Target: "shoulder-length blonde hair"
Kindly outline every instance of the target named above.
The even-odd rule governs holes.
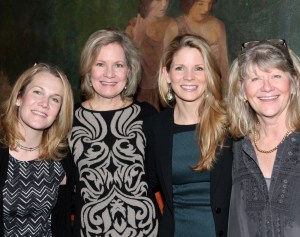
[[[52,125],[48,128],[44,130],[42,140],[40,147],[41,152],[39,159],[42,160],[58,160],[64,157],[67,146],[67,135],[71,128],[73,117],[73,96],[71,87],[65,74],[59,68],[43,63],[38,63],[21,74],[13,88],[10,97],[2,105],[1,118],[0,122],[1,128],[1,142],[7,147],[14,150],[16,149],[16,140],[25,140],[18,129],[18,108],[16,104],[18,98],[22,97],[27,87],[32,81],[35,75],[41,72],[47,72],[56,77],[61,79],[63,86],[63,97],[61,107],[58,116]]]
[[[126,89],[122,91],[121,95],[123,99],[131,98],[136,93],[137,87],[141,78],[141,72],[140,55],[139,51],[135,45],[129,37],[123,32],[119,30],[109,29],[103,29],[95,32],[90,36],[85,44],[81,54],[80,66],[81,84],[81,93],[85,99],[89,99],[94,96],[94,92],[93,88],[90,84],[90,74],[93,63],[95,62],[101,47],[111,44],[115,43],[120,45],[124,51],[127,66],[128,66],[127,74],[127,78]]]
[[[205,97],[198,109],[199,113],[199,125],[197,129],[198,133],[198,142],[201,152],[197,165],[193,169],[199,171],[210,170],[213,168],[213,164],[216,160],[216,151],[219,146],[223,146],[227,130],[227,121],[225,105],[223,101],[222,94],[221,73],[216,61],[207,42],[199,36],[191,35],[187,34],[187,35],[178,36],[174,39],[171,42],[166,48],[161,58],[158,79],[158,88],[162,104],[165,108],[174,106],[167,100],[168,88],[167,81],[163,73],[163,68],[166,68],[167,72],[170,72],[171,65],[175,54],[181,49],[185,47],[196,48],[202,55],[204,60],[204,64],[207,87]]]
[[[257,115],[245,98],[244,85],[244,81],[252,74],[256,67],[263,71],[267,71],[272,68],[275,68],[288,73],[291,81],[291,94],[287,118],[287,127],[294,129],[300,129],[300,89],[299,85],[300,67],[300,61],[296,54],[284,44],[275,43],[267,40],[263,40],[253,45],[243,49],[235,60],[234,60],[230,69],[229,78],[229,82],[227,98],[228,110],[228,117],[230,121],[229,131],[233,137],[237,139],[248,136],[254,132],[256,124],[258,120]]]

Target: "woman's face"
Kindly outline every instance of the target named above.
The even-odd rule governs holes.
[[[168,8],[169,0],[153,0],[151,3],[149,8],[149,12],[148,17],[151,16],[151,17],[160,18],[165,16]]]
[[[263,71],[256,67],[255,67],[252,73],[249,77],[245,79],[244,84],[245,99],[247,99],[250,105],[257,114],[258,118],[275,118],[286,117],[292,91],[291,79],[291,75],[288,73],[275,68],[271,68],[267,71]]]
[[[200,21],[207,17],[208,16],[210,11],[211,11],[212,5],[212,0],[199,0],[201,1],[196,1],[191,8],[188,15],[192,16],[192,18],[196,21]]]
[[[207,85],[206,80],[204,60],[202,55],[197,48],[184,47],[174,54],[172,64],[168,73],[164,67],[165,76],[167,79],[167,83],[171,83],[171,86],[174,92],[176,99],[176,103],[186,102],[190,102],[198,104],[202,101]]]
[[[127,82],[127,74],[128,68],[126,62],[125,54],[123,49],[118,43],[112,43],[107,45],[102,46],[95,61],[92,66],[91,71],[91,81],[93,88],[95,92],[95,97],[102,99],[114,99],[121,100],[121,93],[124,89]]]
[[[63,85],[61,79],[55,76],[48,72],[40,72],[34,75],[32,80],[27,86],[22,96],[20,96],[17,100],[15,105],[19,107],[18,112],[19,121],[20,125],[27,130],[30,129],[43,131],[45,129],[50,127],[53,123],[57,117],[61,108],[62,103],[64,94],[64,90]]]

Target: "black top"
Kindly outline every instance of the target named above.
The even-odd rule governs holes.
[[[61,161],[64,172],[67,176],[67,185],[59,185],[57,201],[53,210],[51,214],[51,221],[52,237],[66,237],[71,236],[71,226],[70,211],[71,195],[73,186],[72,177],[72,173],[70,167],[71,162],[69,164],[70,159],[66,158]],[[7,178],[9,159],[9,148],[4,148],[1,144],[0,153],[0,191],[0,236],[4,236],[3,210],[3,189]]]
[[[174,127],[173,109],[167,109],[146,120],[145,121],[145,131],[147,143],[147,172],[150,186],[155,190],[160,190],[164,200],[164,207],[163,214],[160,221],[158,236],[165,237],[173,237],[174,233],[174,220],[172,186],[172,158],[173,136],[173,125]],[[232,150],[232,142],[230,138],[226,142],[224,147],[217,152],[217,160],[211,172],[211,195],[210,193],[212,211],[215,224],[216,236],[227,236],[228,215],[232,180],[231,176],[232,162],[233,157]]]

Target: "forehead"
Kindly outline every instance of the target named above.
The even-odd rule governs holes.
[[[201,52],[196,48],[190,47],[183,47],[176,52],[173,57],[173,61],[182,61],[186,62],[191,60],[192,61],[196,59],[199,61],[203,62],[203,56]],[[199,63],[198,61],[197,63]]]
[[[64,91],[64,87],[63,84],[62,79],[50,73],[51,72],[41,71],[43,72],[39,72],[33,76],[31,81],[26,88],[26,92],[27,91],[34,87],[38,87],[48,92],[48,93],[61,95],[62,96]]]
[[[100,48],[98,53],[97,58],[107,58],[107,59],[111,58],[124,60],[125,58],[125,53],[121,45],[117,43],[111,43],[106,45],[105,45]]]

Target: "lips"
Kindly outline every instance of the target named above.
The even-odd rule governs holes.
[[[278,95],[274,96],[270,96],[258,97],[260,100],[267,101],[274,100],[278,98],[280,96]]]
[[[32,110],[32,113],[36,115],[42,116],[43,117],[47,117],[47,113],[41,112],[42,111]]]
[[[105,86],[113,86],[117,84],[117,82],[111,82],[101,81],[100,83]]]
[[[192,91],[197,89],[197,86],[195,85],[182,85],[181,88],[188,91]]]

